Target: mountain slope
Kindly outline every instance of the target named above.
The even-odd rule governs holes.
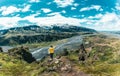
[[[10,54],[6,53],[0,53],[0,76],[8,76],[8,74],[11,76],[18,76],[16,75],[25,76],[31,76],[29,75],[36,76],[120,76],[120,39],[115,38],[100,34],[95,34],[97,35],[85,36],[84,39],[85,43],[88,43],[84,45],[86,51],[85,58],[86,56],[85,61],[80,60],[79,58],[81,54],[82,48],[76,49],[78,50],[70,49],[72,50],[67,50],[68,53],[65,53],[65,51],[62,53],[56,54],[54,55],[54,59],[52,62],[48,56],[44,59],[41,61],[34,62],[30,64],[25,62],[23,57],[21,57],[22,53],[19,52],[24,52],[18,48],[14,49],[11,49],[11,50]],[[26,51],[30,52],[27,50],[26,50]],[[26,49],[28,49],[27,47]]]
[[[74,36],[79,35],[82,33],[96,33],[96,31],[95,30],[82,27],[69,25],[64,25],[58,26],[54,25],[50,26],[42,26],[30,25],[32,26],[18,27],[12,28],[4,30],[0,30],[0,45],[14,45],[18,44],[33,43],[38,43],[43,42],[54,41],[62,39],[67,38]]]
[[[50,33],[55,32],[97,32],[95,30],[83,27],[78,26],[66,25],[56,26],[58,25],[44,26],[31,25],[29,26],[19,27],[9,28],[11,29],[0,30],[0,34],[2,35],[9,34],[29,34],[42,33],[47,33],[50,32],[48,33],[52,32]]]

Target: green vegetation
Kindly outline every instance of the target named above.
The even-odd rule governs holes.
[[[23,34],[19,35],[9,35],[11,36],[7,35],[3,36],[0,41],[0,45],[18,45],[21,44],[19,45],[28,43],[30,44],[33,43],[37,43],[46,42],[55,41],[66,38],[69,38],[73,36],[78,35],[77,33],[42,33],[41,35],[41,33],[37,35],[36,34],[30,35],[21,35]]]
[[[11,45],[9,46],[16,45],[26,44],[29,43],[27,44],[35,43],[33,44],[38,43],[36,44],[43,42],[47,42],[56,41],[62,39],[69,38],[83,33],[83,32],[88,34],[95,33],[97,32],[95,30],[82,27],[76,26],[72,26],[72,25],[65,27],[67,26],[55,26],[47,27],[49,26],[42,27],[34,25],[30,25],[32,26],[17,27],[4,30],[0,30],[0,34],[1,38],[0,41],[0,45]]]
[[[73,61],[76,61],[74,62],[78,68],[82,71],[84,71],[84,72],[93,76],[119,76],[120,74],[120,52],[119,54],[120,46],[120,40],[115,38],[106,37],[103,35],[96,35],[98,36],[86,37],[85,36],[85,41],[91,42],[92,46],[91,47],[88,47],[86,48],[89,55],[89,56],[84,63],[84,64],[77,62],[78,58],[79,57],[75,54],[77,53],[71,53],[68,58]],[[92,50],[89,50],[89,48],[90,48],[92,47]],[[88,46],[87,44],[86,46]]]
[[[0,54],[0,76],[28,76],[29,75],[30,76],[32,71],[35,69],[36,65],[34,62],[32,65],[25,62],[26,61],[19,60],[15,58],[14,57],[7,54],[1,53]],[[43,70],[38,70],[41,71]],[[37,72],[32,72],[35,73]]]
[[[49,59],[49,57],[46,58],[42,61],[30,63],[28,63],[23,59],[19,59],[20,55],[15,51],[11,51],[14,52],[11,54],[5,53],[0,53],[0,76],[57,76],[66,75],[71,75],[75,73],[77,75],[72,75],[75,76],[79,76],[80,74],[80,72],[82,72],[87,76],[88,74],[92,76],[119,76],[120,74],[120,40],[115,38],[110,37],[100,34],[98,35],[85,36],[84,39],[85,42],[84,45],[87,52],[85,61],[79,61],[78,56],[79,51],[81,51],[81,49],[79,49],[75,51],[67,50],[67,48],[61,53],[54,56],[55,58],[59,58],[56,60],[51,62]],[[50,44],[51,43],[55,44],[64,42],[67,40],[60,40],[59,42],[55,41],[53,42],[49,42],[36,45],[32,44],[37,47],[40,46],[42,47]],[[15,54],[14,56],[13,53]],[[31,44],[30,46],[32,46]],[[67,70],[66,68],[67,66]]]
[[[45,42],[35,43],[29,44],[31,43],[22,44],[23,46],[27,46],[31,48],[40,48],[48,46],[52,44],[52,45],[56,45],[64,43],[68,40],[66,39],[61,39],[63,40],[51,41]],[[22,45],[18,45],[18,47],[20,46]]]

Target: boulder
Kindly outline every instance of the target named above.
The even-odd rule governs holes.
[[[0,48],[0,52],[3,52],[3,50],[1,46]]]
[[[15,48],[8,50],[9,55],[11,55],[19,59],[25,60],[26,62],[31,63],[35,61],[36,61],[34,57],[32,55],[28,50],[30,50],[26,47],[22,47],[24,46],[16,48]]]

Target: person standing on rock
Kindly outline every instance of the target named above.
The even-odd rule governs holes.
[[[86,59],[86,55],[87,53],[85,49],[84,44],[81,44],[80,46],[79,57],[79,61],[82,61],[84,64],[84,62]]]
[[[49,54],[51,59],[53,60],[54,50],[53,46],[51,45],[49,49],[48,50]]]

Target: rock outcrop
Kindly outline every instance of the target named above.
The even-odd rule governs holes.
[[[1,46],[0,48],[0,52],[3,52],[3,50]]]
[[[9,55],[11,55],[19,59],[21,59],[29,63],[33,63],[31,62],[36,61],[34,57],[32,55],[28,50],[30,49],[26,47],[21,46],[23,47],[20,47],[11,49],[8,51]]]

